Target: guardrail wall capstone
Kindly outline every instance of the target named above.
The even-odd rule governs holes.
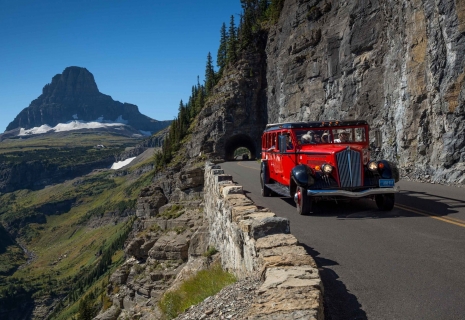
[[[248,313],[247,319],[324,319],[323,304],[323,286],[314,260],[290,233],[289,219],[278,217],[267,209],[259,208],[248,198],[244,194],[242,187],[234,183],[231,175],[224,174],[220,166],[207,163],[205,170],[205,186],[204,190],[205,206],[205,215],[209,223],[209,245],[214,247],[221,253],[222,267],[240,279],[261,274],[264,280],[260,288],[259,293]]]

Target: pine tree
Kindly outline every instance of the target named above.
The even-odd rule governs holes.
[[[207,96],[210,95],[212,89],[216,83],[215,82],[215,72],[214,70],[212,58],[210,52],[208,52],[207,59],[205,75],[205,87]]]
[[[231,15],[230,22],[230,24],[228,32],[227,53],[227,63],[234,63],[237,59],[237,31],[235,26],[234,17],[235,16]]]
[[[181,99],[180,104],[178,110],[178,117],[180,120],[180,131],[181,139],[183,138],[187,131],[189,120],[187,109],[182,100]]]
[[[89,297],[85,297],[80,301],[78,310],[79,314],[78,319],[81,320],[89,320],[93,319],[93,315],[91,302],[89,299]]]
[[[259,5],[258,3],[259,9],[259,16],[260,20],[263,20],[265,18],[267,9],[268,9],[269,3],[269,1],[267,0],[259,0]]]
[[[266,15],[269,20],[271,20],[271,22],[276,22],[279,18],[279,17],[284,5],[284,0],[271,0],[271,1],[267,8]]]
[[[228,36],[226,30],[226,25],[227,24],[223,23],[220,32],[220,43],[217,56],[217,65],[219,68],[218,74],[222,74],[223,68],[225,67],[227,59],[227,52]]]

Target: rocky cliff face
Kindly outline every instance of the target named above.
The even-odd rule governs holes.
[[[268,122],[362,118],[368,120],[373,131],[379,131],[382,142],[380,156],[398,162],[404,174],[429,181],[451,183],[465,183],[465,138],[464,134],[465,100],[465,2],[460,0],[435,1],[431,0],[394,1],[362,0],[347,1],[339,0],[286,0],[277,26],[270,31],[267,46]]]
[[[7,162],[0,162],[0,192],[6,193],[21,189],[27,189],[36,190],[55,183],[60,183],[68,179],[71,179],[77,176],[82,176],[87,174],[98,168],[107,168],[115,161],[115,157],[109,156],[104,158],[84,163],[71,164],[64,166],[57,164],[50,164],[44,161],[31,161],[14,164],[13,165]]]
[[[94,121],[101,117],[105,121],[126,120],[127,124],[139,130],[155,132],[167,127],[172,121],[158,121],[150,118],[140,113],[136,105],[114,101],[110,96],[100,93],[93,76],[87,69],[78,67],[68,67],[62,73],[54,76],[51,83],[44,86],[42,94],[36,99],[26,108],[21,111],[17,116],[8,126],[6,132],[20,127],[27,129],[40,126],[46,124],[53,127],[59,123],[65,123],[71,120],[77,119],[85,121]]]
[[[261,33],[257,41],[257,47],[264,50],[252,50],[245,52],[240,60],[233,66],[224,71],[224,75],[214,89],[212,94],[206,102],[196,121],[197,125],[190,140],[187,144],[188,156],[192,158],[208,152],[213,158],[221,158],[229,160],[233,158],[234,150],[240,147],[245,147],[249,149],[253,156],[259,156],[261,149],[260,141],[263,130],[266,125],[266,58],[264,54],[266,35]]]
[[[169,127],[168,127],[145,139],[133,147],[125,151],[118,155],[116,159],[119,161],[122,161],[132,157],[135,157],[141,154],[145,151],[150,148],[161,148],[163,144],[164,139],[169,133]]]

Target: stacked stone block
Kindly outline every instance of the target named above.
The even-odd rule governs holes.
[[[315,262],[290,232],[289,220],[277,216],[268,210],[259,208],[248,198],[244,194],[242,187],[234,183],[231,175],[226,175],[219,165],[207,164],[205,171],[205,216],[209,223],[209,244],[221,252],[222,266],[240,279],[259,275],[264,280],[259,290],[259,294],[245,317],[249,319],[323,319],[323,286]]]

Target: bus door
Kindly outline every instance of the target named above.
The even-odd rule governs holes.
[[[285,185],[289,185],[290,181],[290,173],[292,169],[296,164],[296,142],[291,135],[281,134],[279,136],[279,153],[277,153],[276,165],[277,169],[276,171],[278,176],[276,180],[281,183]]]
[[[276,163],[277,159],[276,158],[278,150],[277,136],[277,132],[272,132],[269,137],[270,139],[269,148],[267,151],[267,156],[269,167],[269,174],[271,179],[276,180],[277,178],[276,167]]]

